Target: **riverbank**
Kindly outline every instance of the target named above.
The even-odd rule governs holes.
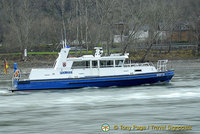
[[[4,68],[4,59],[6,59],[8,63],[9,67],[9,69],[12,68],[13,70],[13,63],[18,63],[18,67],[21,68],[29,68],[48,67],[52,67],[55,61],[58,56],[58,54],[54,52],[55,53],[45,53],[39,52],[41,53],[36,53],[28,54],[27,60],[26,62],[22,61],[21,55],[19,54],[0,54],[0,74],[2,74],[2,68]],[[167,59],[171,61],[178,60],[198,60],[200,57],[192,50],[179,50],[175,51],[171,51],[170,53],[163,51],[152,51],[146,56],[145,61],[157,62],[158,60],[163,59]],[[134,62],[141,62],[141,60],[145,54],[146,51],[131,51],[129,55],[129,56],[133,63]],[[84,55],[86,54],[80,54],[80,52],[74,52],[69,54],[69,57],[78,57]],[[93,54],[95,52],[91,52],[91,50],[89,54]]]

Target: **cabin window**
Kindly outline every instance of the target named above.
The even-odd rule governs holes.
[[[115,67],[122,67],[123,65],[123,60],[115,60]]]
[[[137,70],[134,71],[136,72],[141,72],[142,70],[141,69],[137,69]]]
[[[79,69],[86,68],[90,68],[90,61],[75,61],[74,63],[73,61],[72,69]]]
[[[124,64],[130,64],[135,62],[129,59],[125,59]]]
[[[98,62],[96,61],[92,61],[92,68],[98,68]]]
[[[101,60],[100,63],[100,68],[102,68],[113,67],[114,63],[113,65],[114,62],[111,60]]]

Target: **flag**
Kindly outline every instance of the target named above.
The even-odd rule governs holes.
[[[8,61],[4,60],[5,69],[5,73],[7,76],[7,71],[8,67],[7,62]]]

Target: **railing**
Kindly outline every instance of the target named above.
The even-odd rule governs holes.
[[[164,71],[168,70],[167,69],[167,66],[168,60],[158,60],[157,65],[157,70],[161,72]]]
[[[147,62],[149,63],[134,63],[124,64],[124,67],[128,67],[139,66],[154,66],[152,62]]]
[[[72,69],[84,69],[89,68],[91,67],[89,66],[72,66]],[[99,69],[100,68],[110,68],[115,66],[113,65],[100,65]],[[98,68],[98,66],[92,66],[91,68]],[[120,66],[116,66],[114,67],[118,67]]]
[[[72,66],[71,70],[72,69],[81,69],[90,68],[90,66]],[[96,66],[92,68],[98,68]]]
[[[155,65],[151,62],[148,62],[144,63],[130,63],[126,64],[114,65],[116,66],[112,65],[100,65],[99,69],[100,68],[104,68],[119,67],[131,67],[146,66],[153,66]],[[90,66],[72,66],[72,69],[83,69],[90,68]],[[98,68],[98,66],[92,66],[92,68]]]
[[[114,67],[114,65],[100,65],[100,68],[107,68]]]

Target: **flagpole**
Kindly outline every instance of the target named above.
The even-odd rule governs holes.
[[[7,71],[8,67],[6,59],[4,59],[4,63],[5,71],[5,75],[7,75]]]

